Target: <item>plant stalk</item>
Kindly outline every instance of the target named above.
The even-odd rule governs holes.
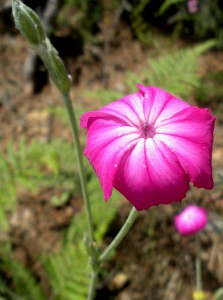
[[[130,229],[133,224],[135,220],[138,215],[138,211],[133,207],[127,219],[118,233],[114,239],[111,243],[100,256],[99,259],[99,261],[100,263],[106,260],[109,256],[113,250],[115,250],[126,235]]]
[[[91,280],[89,290],[88,296],[87,300],[93,300],[95,295],[96,286],[97,284],[98,276],[97,272],[93,270],[91,276]]]
[[[196,290],[199,292],[203,291],[202,290],[202,274],[201,267],[200,246],[200,241],[199,234],[196,234],[195,238],[196,252]]]
[[[86,212],[87,224],[90,244],[93,245],[94,241],[95,241],[92,223],[92,216],[89,198],[87,190],[86,178],[85,176],[82,156],[79,137],[78,129],[77,125],[74,111],[71,99],[69,94],[68,93],[66,94],[62,94],[69,117],[72,129],[73,138],[75,143],[76,154],[78,158],[78,163],[80,179],[82,193],[84,201]]]

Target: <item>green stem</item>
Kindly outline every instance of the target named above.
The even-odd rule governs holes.
[[[195,238],[196,250],[196,290],[199,292],[203,291],[202,290],[202,282],[201,265],[200,248],[200,243],[199,234],[196,234]]]
[[[96,248],[92,220],[91,208],[87,190],[87,186],[82,157],[78,128],[72,103],[69,93],[71,83],[64,65],[57,52],[48,38],[47,38],[42,25],[36,13],[31,9],[20,1],[18,0],[13,0],[12,2],[13,14],[16,25],[20,30],[42,60],[49,72],[52,79],[62,94],[67,111],[70,120],[77,158],[78,158],[79,175],[86,214],[88,235],[88,243],[87,247],[89,250],[89,256],[91,257],[92,267],[92,280],[89,293],[89,300],[93,299],[97,281],[97,274],[98,256],[96,252]]]
[[[97,284],[98,276],[97,272],[93,271],[92,270],[91,279],[89,290],[88,296],[87,300],[93,300],[95,295],[96,286]]]
[[[109,256],[113,250],[117,248],[117,247],[126,235],[130,229],[134,222],[138,214],[138,211],[133,207],[126,221],[115,238],[111,243],[101,255],[99,258],[99,262],[103,262]]]
[[[81,150],[79,136],[78,129],[77,125],[74,111],[71,99],[70,100],[70,96],[67,92],[67,94],[62,94],[66,106],[70,121],[72,129],[73,137],[75,144],[76,153],[78,158],[78,164],[80,177],[81,187],[83,197],[86,211],[87,222],[89,238],[91,244],[93,244],[94,240],[95,240],[94,235],[92,223],[92,217],[90,203],[88,195],[87,188],[86,180],[85,176]]]

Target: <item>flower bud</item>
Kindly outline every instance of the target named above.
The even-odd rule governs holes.
[[[174,221],[177,229],[180,234],[185,235],[190,235],[195,234],[200,231],[204,229],[208,221],[207,212],[204,208],[193,205],[188,205],[181,213],[176,216],[175,217]]]
[[[53,46],[48,38],[46,38],[43,43],[43,46],[38,49],[38,53],[43,61],[50,74],[52,79],[61,92],[66,93],[68,93],[70,88],[71,82],[64,65],[58,54],[56,50]]]
[[[12,9],[15,22],[17,27],[25,37],[28,41],[30,44],[35,46],[40,45],[44,38],[45,38],[45,34],[42,26],[40,22],[39,18],[35,12],[31,9],[18,0],[13,0],[12,3]]]

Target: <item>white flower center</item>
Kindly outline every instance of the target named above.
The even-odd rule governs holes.
[[[149,138],[153,138],[156,132],[154,126],[150,124],[149,124],[146,122],[144,122],[139,128],[139,132],[141,137],[146,139]]]

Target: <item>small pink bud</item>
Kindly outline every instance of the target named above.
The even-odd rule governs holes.
[[[174,218],[175,225],[179,233],[183,235],[191,235],[196,233],[199,231],[203,230],[207,223],[207,211],[203,208],[197,206],[191,205],[189,205],[179,214]]]

